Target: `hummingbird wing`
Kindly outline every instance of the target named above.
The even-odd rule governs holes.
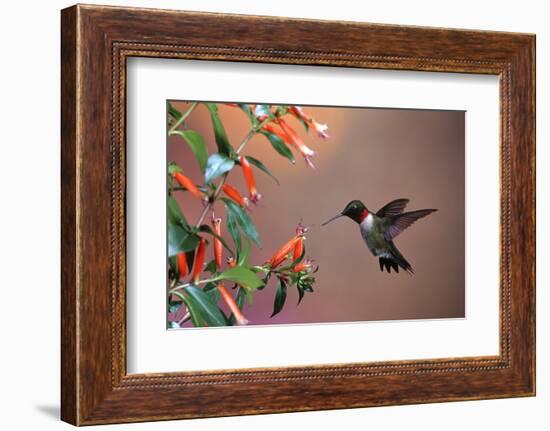
[[[409,201],[408,199],[398,199],[390,202],[380,209],[378,211],[376,214],[379,217],[388,217],[395,216],[401,214],[404,210]]]
[[[389,219],[389,224],[384,234],[385,239],[389,241],[399,235],[400,233],[419,219],[424,217],[438,210],[435,209],[423,209],[400,214],[396,215]]]

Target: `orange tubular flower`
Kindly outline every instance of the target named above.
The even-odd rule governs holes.
[[[257,192],[253,171],[248,161],[245,156],[240,156],[240,162],[243,174],[248,188],[250,201],[256,205],[261,198],[263,196]]]
[[[222,191],[232,200],[240,206],[246,208],[248,207],[249,203],[248,198],[244,197],[240,194],[238,190],[226,183],[224,183],[222,187]]]
[[[177,264],[178,268],[179,276],[180,279],[184,278],[187,275],[188,271],[188,266],[187,257],[185,253],[181,252],[177,254]]]
[[[289,107],[289,111],[298,118],[305,122],[317,132],[318,136],[325,140],[330,136],[326,133],[326,129],[329,127],[325,124],[321,124],[316,122],[312,117],[308,115],[298,106]]]
[[[228,265],[231,269],[232,268],[236,267],[236,261],[234,257],[231,256],[226,259],[227,266]]]
[[[223,246],[221,241],[218,238],[214,237],[213,242],[214,256],[217,268],[220,269],[222,266],[222,250]],[[212,222],[214,233],[221,237],[221,218],[213,218]]]
[[[311,158],[315,155],[315,151],[306,146],[301,139],[296,133],[283,119],[279,118],[277,121],[280,126],[282,130],[288,138],[287,142],[295,147],[302,155],[306,163],[309,167],[314,168]]]
[[[302,254],[304,249],[303,244],[303,237],[296,242],[296,243],[294,247],[293,258],[294,262],[295,261],[300,258]]]
[[[296,234],[302,236],[302,239],[295,244],[293,256],[293,261],[295,261],[301,257],[304,251],[304,247],[303,242],[306,238],[304,236],[310,228],[305,226],[300,223],[296,229]],[[295,265],[291,272],[311,271],[313,267],[313,262],[308,259],[303,259],[302,261]]]
[[[206,243],[205,239],[201,238],[196,254],[194,263],[193,270],[191,277],[193,283],[197,283],[199,280],[199,276],[202,271],[205,259]]]
[[[238,325],[245,325],[249,322],[243,315],[233,297],[225,287],[222,283],[218,283],[217,288],[223,300],[229,308],[235,318]]]
[[[202,200],[203,194],[187,176],[180,172],[176,172],[175,174],[174,172],[174,177],[179,184],[186,189],[194,196]]]
[[[299,223],[296,229],[296,235],[300,237],[296,243],[295,242],[293,253],[293,261],[295,261],[301,257],[304,251],[304,237],[305,233],[310,229],[300,223]],[[293,271],[298,272],[306,268],[305,259],[303,261],[297,264],[293,269]]]
[[[296,248],[297,246],[300,253],[297,257],[294,257],[294,260],[301,256],[303,248],[304,235],[308,229],[303,226],[299,224],[296,230],[296,235],[292,238],[279,249],[271,258],[268,262],[272,269],[281,264],[289,256],[291,252],[294,252],[294,256],[296,256]]]
[[[277,136],[283,140],[284,142],[291,143],[291,141],[289,137],[285,134],[285,132],[272,123],[267,123],[261,128],[264,130]]]
[[[309,270],[312,266],[312,265],[311,261],[307,260],[305,260],[296,265],[292,270],[292,272],[301,272],[305,270]]]

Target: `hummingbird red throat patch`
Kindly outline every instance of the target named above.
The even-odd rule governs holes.
[[[369,214],[369,211],[366,209],[364,209],[360,214],[358,220],[359,223],[361,223],[366,219]]]

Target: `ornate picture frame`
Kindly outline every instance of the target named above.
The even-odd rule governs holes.
[[[527,34],[415,27],[128,8],[78,5],[62,10],[61,44],[62,170],[62,234],[61,419],[76,425],[83,425],[405,404],[527,396],[535,395],[535,36]],[[263,368],[132,374],[126,372],[126,117],[126,60],[131,57],[144,57],[301,65],[317,65],[371,69],[488,74],[500,77],[500,219],[494,222],[500,224],[500,347],[498,356],[475,356],[432,359]]]

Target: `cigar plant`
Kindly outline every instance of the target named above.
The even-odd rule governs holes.
[[[274,251],[266,262],[251,262],[251,247],[261,247],[260,233],[254,223],[250,209],[261,201],[262,195],[256,184],[256,176],[260,171],[278,181],[264,163],[246,154],[247,145],[255,135],[262,135],[271,145],[274,151],[294,164],[296,154],[304,159],[306,167],[313,168],[314,151],[305,144],[287,120],[292,117],[298,120],[306,130],[322,139],[328,138],[326,125],[318,123],[299,106],[271,105],[225,104],[243,112],[249,122],[249,131],[242,141],[233,143],[229,140],[216,103],[188,103],[182,112],[169,102],[168,136],[177,136],[178,142],[189,147],[194,156],[202,174],[200,178],[190,178],[184,170],[174,162],[169,162],[167,169],[168,181],[167,201],[168,221],[168,274],[167,303],[169,327],[176,328],[189,324],[198,327],[244,325],[251,323],[242,312],[245,301],[252,305],[254,293],[268,287],[274,290],[273,317],[284,308],[288,287],[298,289],[299,304],[306,292],[313,292],[317,268],[306,256],[306,237],[309,229],[300,223],[289,227],[289,239]],[[197,109],[207,109],[211,120],[216,151],[209,154],[204,136],[188,127],[187,120]],[[199,218],[191,222],[175,198],[178,193],[188,193],[200,210]],[[247,190],[239,190],[230,180],[241,175]]]

